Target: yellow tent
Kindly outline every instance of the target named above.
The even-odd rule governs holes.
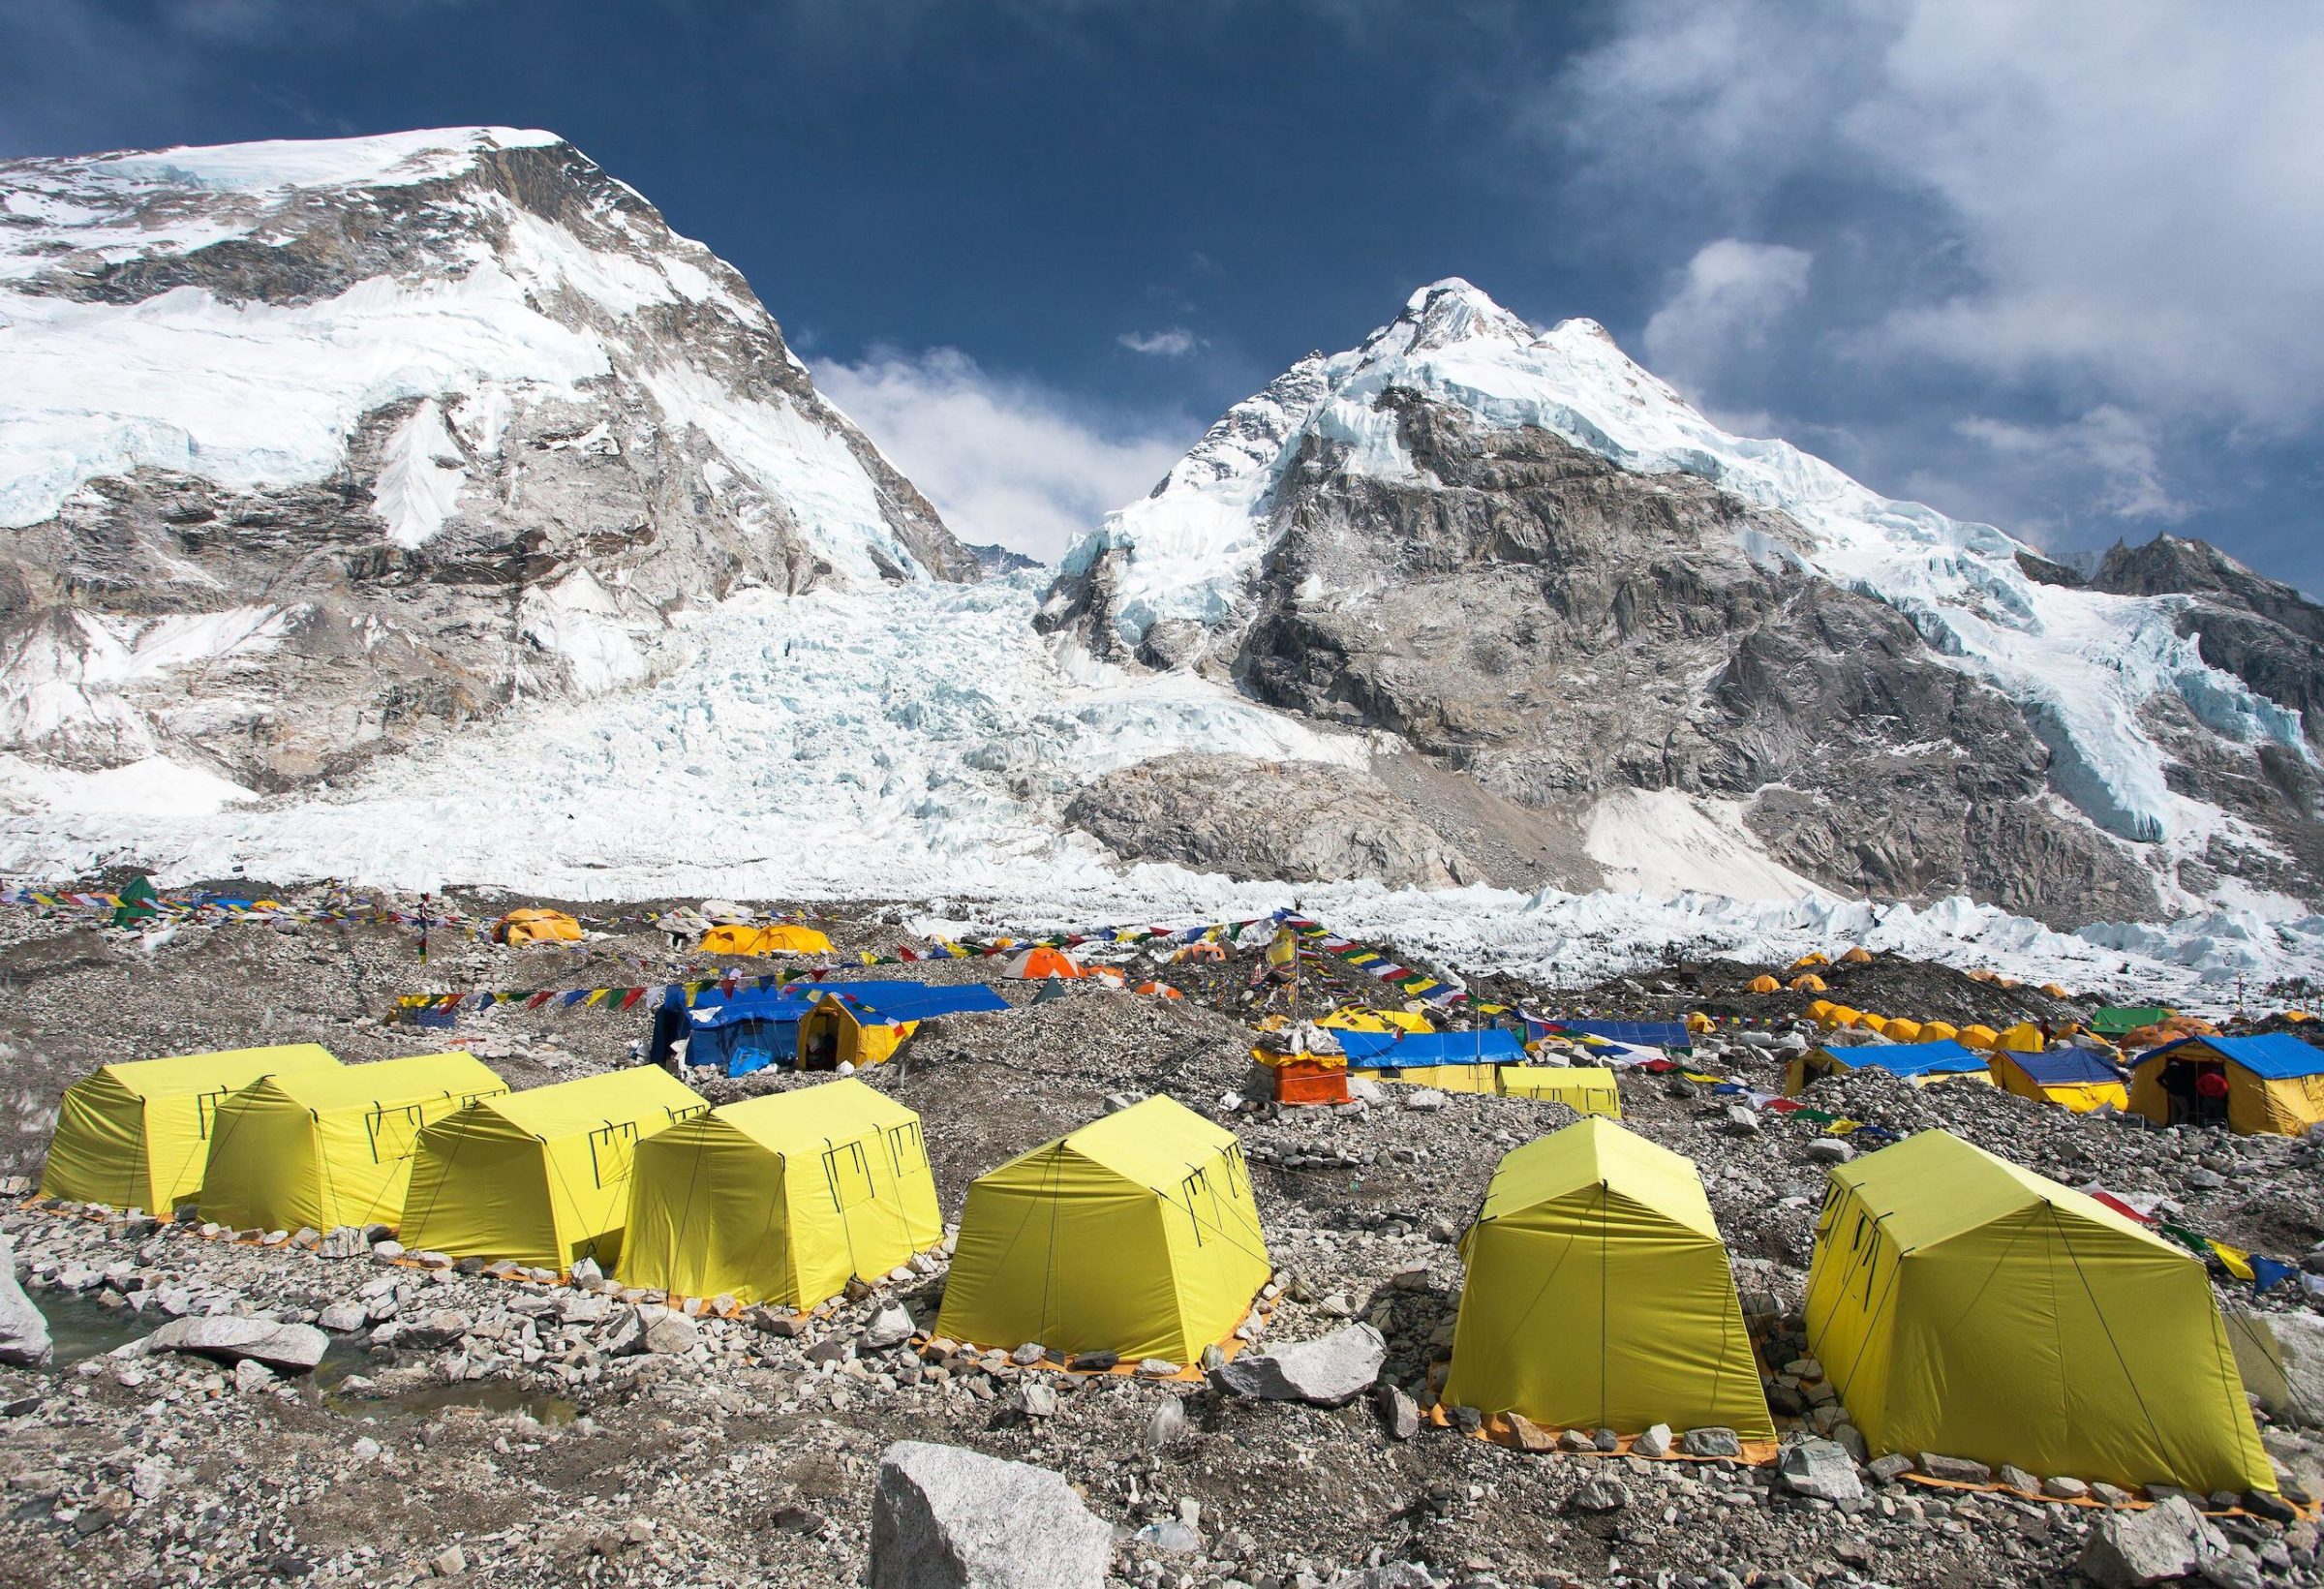
[[[627,1216],[633,1153],[638,1143],[709,1107],[705,1100],[659,1068],[647,1065],[484,1099],[434,1122],[420,1133],[412,1172],[401,1238],[406,1248],[509,1261],[562,1272],[588,1256],[609,1271],[618,1259]]]
[[[1399,1030],[1420,1034],[1431,1034],[1436,1029],[1423,1014],[1395,1010],[1373,1010],[1359,1006],[1345,1006],[1318,1020],[1316,1024],[1327,1027],[1371,1032]]]
[[[697,948],[704,953],[759,956],[775,954],[820,954],[834,952],[834,944],[825,932],[811,928],[787,924],[758,925],[719,925],[707,930]]]
[[[2109,1104],[2118,1110],[2128,1110],[2128,1091],[2120,1070],[2096,1054],[2069,1045],[2043,1054],[1996,1049],[1987,1055],[1991,1074],[1998,1085],[2015,1094],[2060,1105],[2073,1113],[2088,1113]]]
[[[1234,1329],[1271,1272],[1246,1167],[1235,1136],[1166,1097],[1157,1095],[1024,1154],[978,1178],[969,1187],[939,1324],[939,1334],[1006,1350],[1030,1341],[1063,1353],[1116,1352],[1124,1360],[1154,1357],[1185,1365]]]
[[[1996,1050],[2038,1054],[2047,1048],[2047,1040],[2037,1025],[2030,1022],[2021,1022],[1997,1034],[1993,1046]]]
[[[42,1196],[138,1208],[167,1217],[200,1190],[216,1108],[229,1095],[270,1074],[337,1069],[340,1061],[318,1044],[298,1044],[114,1063],[75,1084],[63,1097],[41,1185]]]
[[[852,1276],[877,1277],[942,1239],[942,1223],[918,1115],[851,1078],[729,1104],[679,1123],[638,1144],[620,1272],[625,1283],[683,1297],[733,1296],[737,1300],[810,1308],[842,1291]]]
[[[1722,1239],[1693,1162],[1605,1120],[1589,1118],[1503,1156],[1461,1249],[1467,1267],[1443,1404],[1518,1414],[1548,1428],[1606,1428],[1634,1435],[1660,1421],[1675,1428],[1727,1425],[1748,1440],[1773,1440],[1774,1432]]]
[[[1615,1074],[1609,1067],[1478,1063],[1406,1067],[1393,1076],[1379,1076],[1378,1080],[1457,1092],[1546,1099],[1564,1103],[1580,1114],[1621,1117],[1622,1111]]]
[[[1781,990],[1782,985],[1773,976],[1763,974],[1754,977],[1748,986],[1751,993],[1762,994],[1773,993]]]
[[[1797,1097],[1810,1083],[1857,1070],[1883,1070],[1919,1088],[1950,1081],[1993,1085],[1994,1079],[1986,1063],[1956,1042],[1942,1040],[1907,1045],[1891,1044],[1812,1049],[1791,1058],[1787,1065],[1784,1085],[1785,1096]]]
[[[2303,1135],[2324,1121],[2324,1051],[2289,1033],[2278,1032],[2247,1037],[2196,1036],[2170,1042],[2140,1056],[2132,1065],[2128,1106],[2161,1124],[2224,1123],[2240,1134]]]
[[[499,1077],[467,1053],[455,1052],[265,1077],[219,1104],[199,1202],[201,1218],[239,1228],[326,1231],[343,1225],[400,1224],[415,1144],[423,1127],[480,1098],[508,1091]]]
[[[1920,1027],[1919,1040],[1924,1042],[1949,1040],[1960,1040],[1961,1030],[1951,1024],[1940,1020],[1923,1023]]]
[[[2098,1203],[1941,1131],[1928,1131],[1831,1171],[1804,1305],[1809,1345],[1875,1453],[1930,1451],[2122,1485],[2170,1483],[2201,1492],[2275,1489],[2202,1263]]]
[[[918,1022],[867,1020],[838,994],[826,993],[800,1022],[796,1043],[796,1059],[799,1070],[834,1070],[842,1062],[859,1069],[887,1060],[917,1028]]]

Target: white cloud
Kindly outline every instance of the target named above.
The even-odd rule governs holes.
[[[1182,357],[1194,351],[1202,345],[1201,340],[1184,327],[1173,327],[1149,333],[1124,332],[1116,339],[1124,348],[1142,354],[1165,357]]]
[[[2083,468],[2095,477],[2093,504],[2097,511],[2122,518],[2176,522],[2186,517],[2191,507],[2176,499],[2166,487],[2153,425],[2114,405],[2100,405],[2067,424],[2035,426],[1973,415],[1957,423],[1955,431],[2007,459]]]
[[[2092,383],[2101,398],[2151,413],[2208,413],[2261,425],[2298,427],[2324,410],[2324,208],[2309,201],[2324,154],[2324,7],[2266,0],[2227,8],[2137,4],[2108,8],[2099,26],[2085,10],[2003,0],[1852,0],[1822,8],[1752,0],[1708,7],[1629,0],[1610,41],[1580,58],[1531,114],[1587,161],[1590,181],[1632,199],[1683,201],[1721,230],[1767,234],[1839,198],[1859,230],[1891,222],[1910,234],[1904,260],[1869,245],[1859,292],[1874,308],[1852,344],[1860,354],[1934,361],[2026,385]]]
[[[852,417],[937,507],[956,534],[971,543],[996,542],[1049,563],[1111,510],[1142,495],[1165,474],[1202,428],[1194,422],[1125,419],[1108,430],[1090,422],[1089,408],[1037,382],[993,375],[957,349],[940,348],[912,352],[875,348],[859,363],[822,362],[813,371],[818,387]]]
[[[1787,245],[1753,243],[1728,237],[1704,245],[1691,260],[1674,293],[1649,318],[1642,341],[1649,364],[1661,375],[1686,387],[1714,374],[1733,355],[1763,344],[1773,323],[1806,293],[1813,255]]]

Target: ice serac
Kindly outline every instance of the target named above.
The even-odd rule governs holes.
[[[2143,917],[2216,901],[2289,914],[2324,877],[2317,753],[2324,741],[2324,611],[2192,540],[2115,556],[2091,579],[1993,529],[1881,497],[1786,443],[1734,437],[1705,419],[1586,320],[1539,332],[1466,283],[1451,279],[1417,290],[1394,320],[1345,353],[1311,356],[1225,416],[1147,498],[1123,508],[1067,554],[1038,620],[1061,654],[1117,669],[1196,670],[1324,721],[1397,734],[1437,768],[1539,813],[1577,860],[1541,879],[1589,887],[1665,850],[1709,858],[1693,887],[1760,895],[1790,877],[1852,896],[1929,901],[1961,893],[2057,924]],[[1659,837],[1676,817],[1697,837],[1677,850]]]
[[[340,774],[377,752],[523,697],[582,697],[657,676],[676,656],[665,635],[672,615],[749,586],[794,591],[981,577],[977,559],[814,384],[744,278],[570,145],[547,132],[472,129],[0,163],[0,749],[70,769],[176,769],[154,786],[271,789]]]

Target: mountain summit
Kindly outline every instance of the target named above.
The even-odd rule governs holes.
[[[416,735],[526,696],[587,696],[661,672],[670,616],[749,585],[788,591],[980,577],[980,566],[917,492],[817,390],[743,278],[570,145],[546,132],[473,127],[321,142],[276,142],[0,164],[0,744],[78,770],[161,765],[263,789],[333,775]]]
[[[1060,645],[1116,668],[1201,671],[1311,718],[1395,734],[1420,754],[1420,809],[1446,798],[1446,772],[1528,814],[1544,878],[1575,886],[1625,879],[1646,851],[1699,861],[1706,888],[1757,871],[1851,895],[1928,900],[1961,892],[2054,922],[2147,916],[2250,890],[2312,900],[2324,863],[2317,799],[2318,609],[2216,553],[2112,560],[2110,575],[2087,582],[1998,530],[1883,498],[1786,443],[1730,436],[1624,353],[1597,322],[1571,319],[1541,334],[1466,282],[1447,279],[1417,290],[1394,319],[1346,353],[1310,356],[1223,416],[1148,497],[1122,509],[1068,553],[1039,621]]]

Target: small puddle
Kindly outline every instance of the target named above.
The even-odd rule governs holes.
[[[107,1307],[95,1300],[95,1294],[45,1291],[29,1294],[46,1320],[54,1351],[47,1369],[57,1373],[153,1332],[167,1318],[156,1311],[137,1312],[125,1307]]]
[[[562,1426],[574,1422],[579,1410],[571,1400],[516,1381],[485,1380],[433,1385],[382,1397],[351,1396],[330,1389],[322,1391],[321,1402],[332,1411],[356,1418],[389,1416],[423,1420],[443,1410],[470,1409],[501,1419],[524,1414],[543,1425]]]
[[[309,1375],[285,1376],[288,1384],[311,1388],[317,1401],[330,1412],[355,1418],[427,1418],[447,1410],[469,1408],[493,1417],[526,1415],[545,1425],[567,1426],[579,1416],[573,1401],[519,1381],[488,1380],[433,1385],[380,1397],[346,1394],[339,1387],[348,1376],[377,1371],[381,1364],[367,1356],[362,1335],[333,1335],[321,1362]],[[53,1349],[46,1372],[59,1375],[150,1333],[168,1320],[155,1309],[142,1312],[101,1304],[93,1295],[47,1291],[33,1296],[46,1322]]]

